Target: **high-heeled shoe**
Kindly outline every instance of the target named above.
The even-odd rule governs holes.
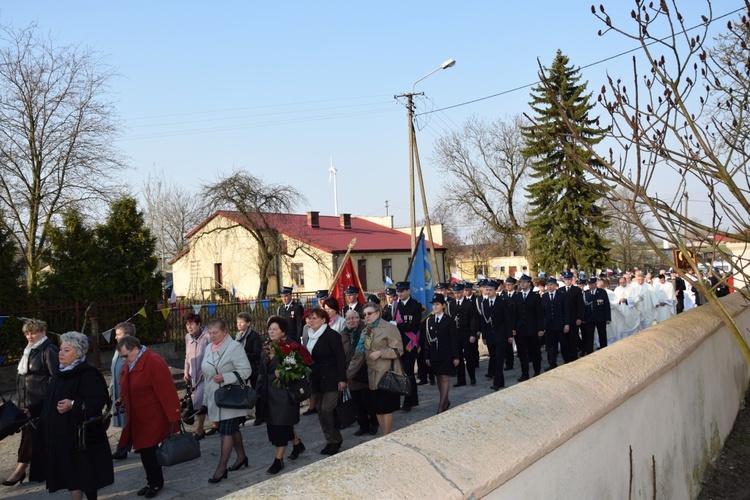
[[[26,478],[26,472],[24,471],[19,478],[13,481],[7,480],[2,482],[3,487],[4,486],[14,486],[19,483],[23,484],[23,482]]]
[[[267,473],[271,474],[275,474],[282,470],[285,466],[284,465],[283,459],[280,459],[276,458],[271,466],[267,471]]]
[[[249,461],[247,455],[243,460],[236,464],[227,468],[227,471],[236,471],[240,469],[244,466],[244,467],[248,467]]]
[[[218,483],[223,479],[227,479],[228,477],[228,469],[229,471],[228,467],[223,474],[222,476],[216,477],[212,477],[208,479],[208,482],[213,484]]]

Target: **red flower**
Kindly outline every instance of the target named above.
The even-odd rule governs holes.
[[[284,355],[289,355],[292,350],[292,348],[288,345],[287,344],[283,344],[282,346],[281,344],[281,350]]]

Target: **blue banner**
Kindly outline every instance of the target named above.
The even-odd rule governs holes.
[[[411,296],[423,305],[422,319],[424,319],[430,314],[431,310],[430,302],[433,298],[434,292],[433,276],[426,247],[424,235],[422,234],[419,238],[409,276],[409,280],[411,287]]]

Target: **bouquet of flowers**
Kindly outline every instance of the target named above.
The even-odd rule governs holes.
[[[277,388],[282,385],[286,386],[293,382],[301,379],[311,372],[310,366],[313,362],[311,355],[305,347],[297,343],[286,341],[282,341],[272,344],[274,355],[279,360],[278,365],[279,376],[275,381]]]

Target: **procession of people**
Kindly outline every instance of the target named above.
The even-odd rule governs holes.
[[[267,473],[278,474],[284,467],[285,450],[291,440],[293,449],[286,459],[293,460],[306,450],[295,427],[303,415],[317,414],[326,445],[319,454],[334,455],[345,449],[336,410],[344,390],[352,395],[359,427],[354,436],[391,432],[396,411],[407,412],[419,404],[419,386],[434,377],[438,386],[437,414],[450,410],[450,377],[455,377],[454,387],[477,384],[480,342],[487,347],[489,390],[498,392],[506,386],[505,373],[515,365],[514,345],[521,372],[518,383],[594,352],[700,303],[693,291],[664,270],[652,276],[638,270],[616,277],[616,287],[606,274],[575,280],[575,270],[534,283],[530,276],[482,279],[478,282],[439,283],[430,304],[422,304],[411,296],[411,283],[400,281],[380,295],[370,293],[365,304],[356,301],[360,289],[347,287],[344,305],[322,292],[316,297],[318,306],[305,310],[287,287],[282,290],[282,304],[260,332],[253,330],[249,313],[238,314],[235,340],[222,319],[211,319],[204,328],[197,313],[186,317],[186,353],[183,378],[191,385],[197,440],[212,432],[204,429],[206,419],[221,437],[220,461],[207,482],[216,484],[249,464],[239,426],[252,416],[257,426],[265,424],[276,455]],[[157,448],[185,416],[181,414],[175,385],[164,360],[139,342],[134,325],[122,322],[116,326],[117,347],[113,358],[109,398],[116,411],[113,424],[124,429],[113,454],[100,441],[84,445],[76,435],[84,421],[103,414],[107,396],[106,385],[84,362],[89,343],[84,335],[72,332],[63,336],[58,365],[57,349],[45,335],[46,323],[29,319],[23,329],[28,341],[18,372],[19,402],[23,410],[39,424],[23,429],[17,467],[2,485],[10,488],[24,482],[30,462],[29,478],[46,484],[50,492],[66,487],[74,498],[96,498],[97,490],[113,482],[112,460],[124,460],[131,450],[139,454],[146,473],[146,484],[137,494],[152,499],[164,488],[164,475],[156,457]],[[258,403],[243,409],[226,409],[214,400],[221,386],[244,383],[258,391]],[[73,459],[62,464],[56,454],[36,457],[52,446],[56,453],[69,446]],[[296,399],[289,391],[292,382],[302,383],[304,396]],[[403,379],[402,384],[382,384],[388,374]],[[84,388],[77,381],[78,373],[91,379]],[[297,353],[294,372],[285,356]],[[91,471],[97,471],[98,479],[92,482]]]

